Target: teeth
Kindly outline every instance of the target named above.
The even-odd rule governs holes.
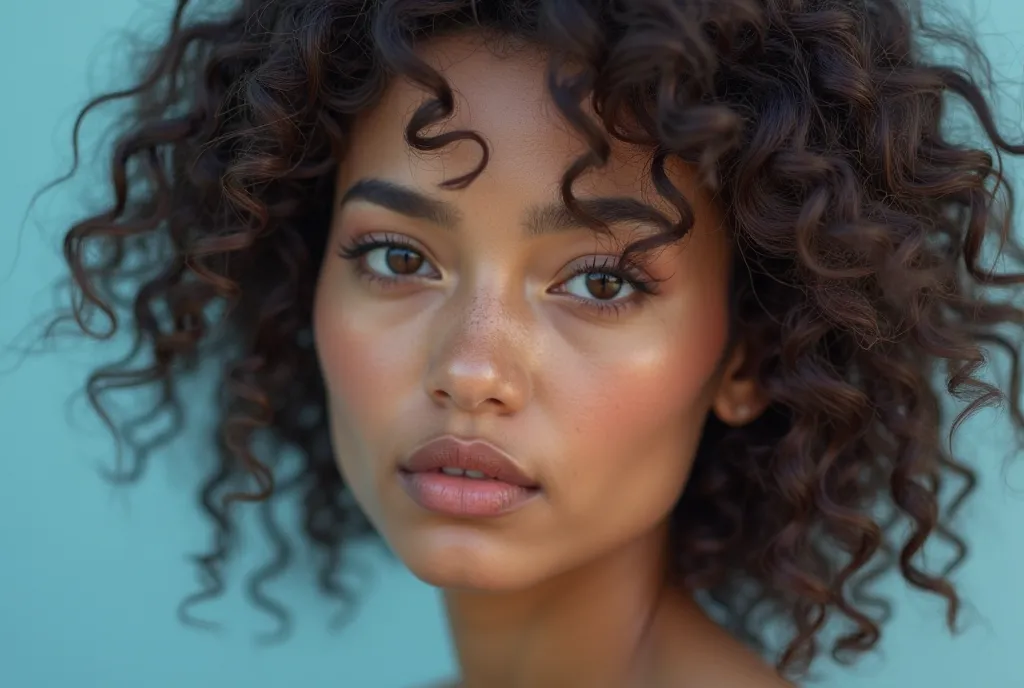
[[[447,475],[461,477],[466,477],[474,479],[490,479],[483,472],[475,470],[465,470],[454,467],[441,467],[441,472]]]

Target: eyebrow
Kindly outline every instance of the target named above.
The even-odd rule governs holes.
[[[607,197],[609,198],[577,199],[578,207],[585,215],[607,226],[622,224],[642,224],[655,225],[666,231],[672,224],[664,215],[648,205],[638,200],[626,197]],[[540,236],[553,233],[582,229],[600,231],[571,213],[564,203],[559,201],[532,208],[528,211],[525,225],[528,236]]]
[[[431,198],[413,189],[394,183],[378,179],[363,179],[358,181],[349,188],[341,199],[339,208],[353,201],[363,201],[414,219],[427,221],[440,226],[453,228],[461,224],[461,214],[455,206],[447,202]]]
[[[369,203],[413,219],[423,220],[444,228],[457,229],[462,223],[462,213],[451,203],[430,197],[418,191],[402,185],[379,179],[366,178],[358,181],[347,190],[339,203],[339,208],[357,200]],[[663,229],[671,228],[671,222],[664,215],[645,203],[629,197],[577,199],[578,207],[586,215],[606,226],[627,223],[655,225]],[[533,237],[581,229],[600,231],[577,217],[560,201],[530,207],[524,219],[524,228],[527,235]]]

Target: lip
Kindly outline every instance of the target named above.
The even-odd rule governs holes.
[[[539,484],[505,452],[484,440],[462,440],[449,435],[431,441],[419,448],[399,465],[399,477],[405,491],[420,506],[430,511],[451,516],[496,516],[508,513],[521,507],[540,492]],[[440,471],[446,467],[484,473],[485,479],[450,475]]]

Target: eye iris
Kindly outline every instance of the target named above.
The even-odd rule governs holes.
[[[404,275],[416,273],[422,267],[424,260],[423,256],[414,251],[407,248],[397,247],[392,247],[387,249],[386,258],[386,263],[389,269],[395,273]]]
[[[611,299],[618,295],[622,288],[622,280],[618,277],[604,273],[590,273],[586,275],[586,286],[589,293],[594,297],[601,300]]]

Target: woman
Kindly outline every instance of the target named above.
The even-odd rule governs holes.
[[[442,589],[464,686],[777,686],[805,671],[818,653],[830,617],[847,625],[824,649],[848,659],[876,646],[887,605],[866,590],[876,573],[894,564],[908,583],[944,598],[952,625],[959,600],[946,574],[920,567],[916,554],[936,535],[963,547],[940,517],[939,482],[955,477],[968,492],[973,476],[943,448],[945,396],[964,402],[956,418],[1003,399],[1021,428],[1015,344],[1006,332],[1023,314],[997,287],[1015,290],[1024,278],[990,269],[994,255],[1016,259],[1011,207],[992,155],[1024,153],[997,133],[988,105],[970,73],[927,61],[919,19],[897,0],[837,2],[790,0],[522,0],[246,0],[213,17],[187,19],[185,0],[137,87],[115,96],[133,104],[113,154],[113,206],[71,228],[64,248],[79,293],[73,313],[88,334],[110,334],[88,317],[99,312],[117,329],[115,286],[135,279],[128,325],[152,361],[98,370],[89,384],[95,398],[111,387],[159,385],[165,393],[158,413],[176,414],[176,381],[214,353],[228,356],[216,462],[201,496],[216,531],[214,549],[199,560],[211,583],[188,603],[220,592],[222,566],[232,552],[237,504],[302,491],[305,534],[324,554],[323,591],[342,595],[334,577],[344,545],[372,528],[417,576]],[[965,100],[987,134],[986,150],[948,137],[941,127],[948,95]],[[785,621],[788,633],[772,668],[755,653],[770,618]],[[1008,378],[992,386],[978,372],[989,349],[1005,350],[1014,362]],[[284,450],[298,451],[304,470],[283,483],[274,462]]]

